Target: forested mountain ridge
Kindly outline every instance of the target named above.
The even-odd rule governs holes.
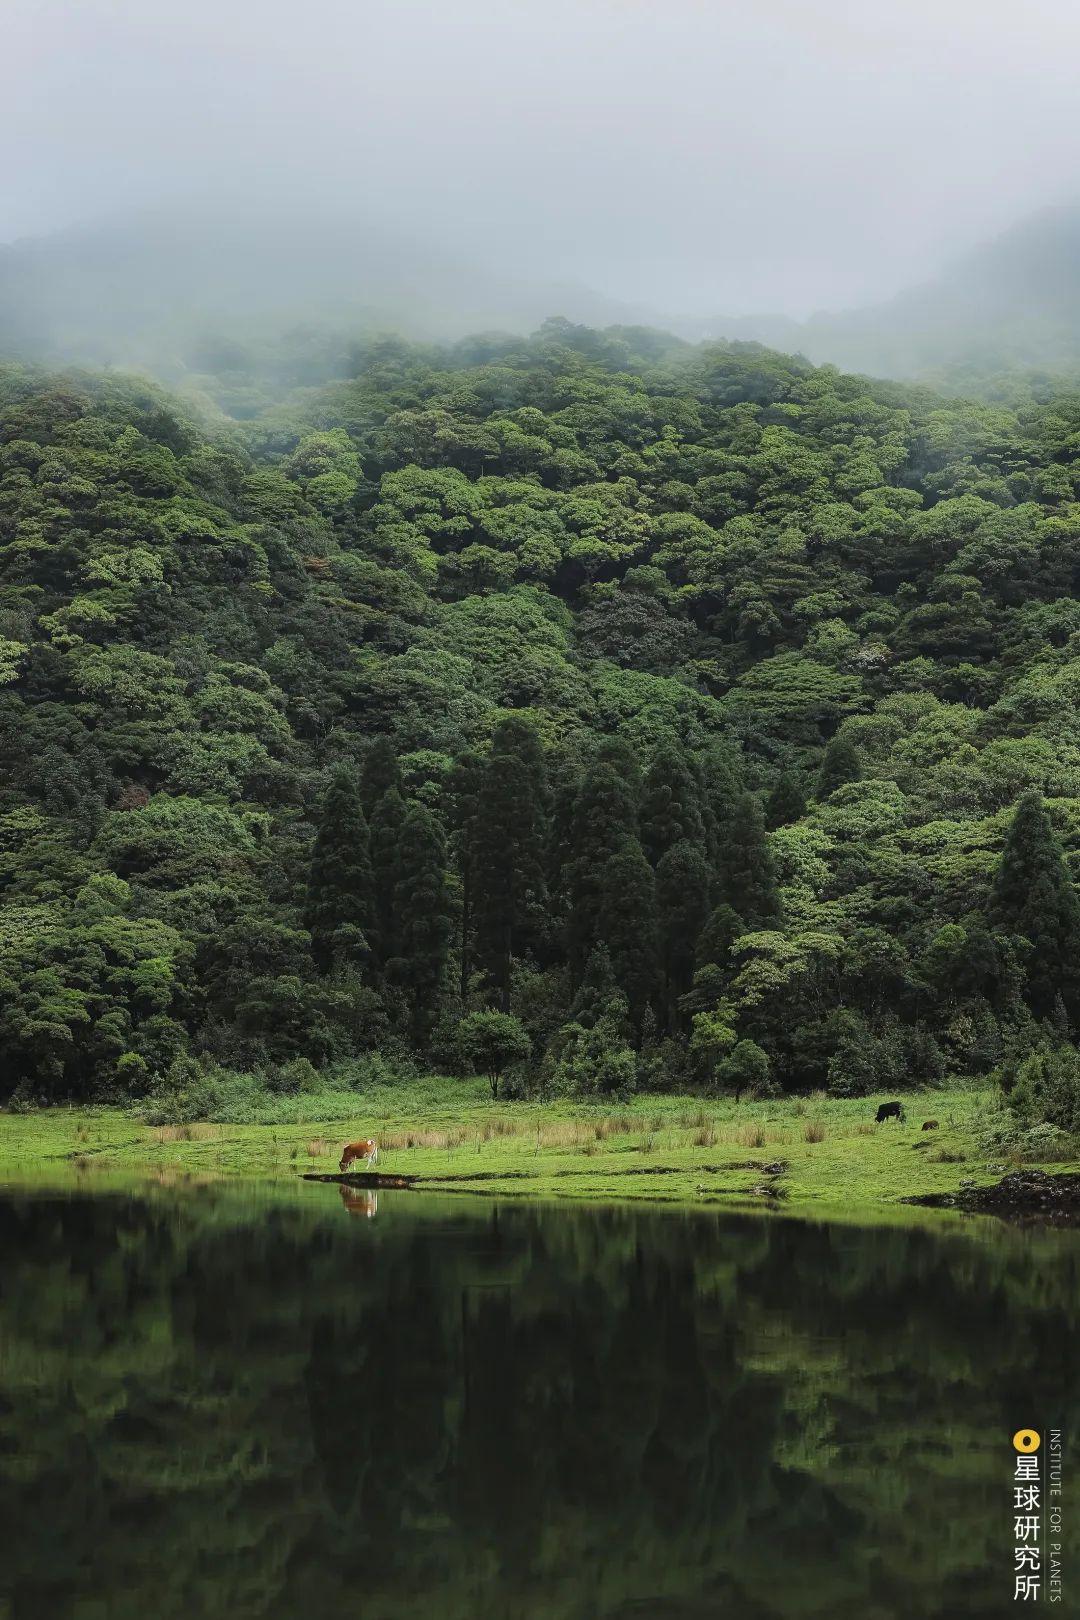
[[[18,1099],[188,1094],[222,1070],[256,1071],[271,1088],[295,1089],[374,1050],[432,1066],[456,1061],[577,1094],[680,1085],[861,1089],[991,1066],[1080,1019],[1080,912],[1070,870],[1080,848],[1080,399],[1009,411],[867,381],[738,344],[671,352],[669,340],[638,330],[599,333],[553,321],[532,339],[474,339],[440,352],[386,340],[358,349],[349,379],[295,396],[247,423],[200,422],[187,405],[136,379],[4,369],[0,394],[0,747],[0,1018],[5,1092]]]

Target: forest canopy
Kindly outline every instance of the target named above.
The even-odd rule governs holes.
[[[487,1073],[494,1091],[623,1095],[636,1089],[789,1090],[826,1086],[837,1095],[1019,1064],[1080,1025],[1080,719],[1080,395],[993,405],[850,376],[746,344],[689,346],[642,329],[591,330],[552,320],[530,339],[477,336],[445,349],[377,338],[352,348],[333,382],[282,381],[229,352],[183,397],[133,376],[0,369],[0,1093],[13,1102],[190,1098],[212,1110],[216,1075],[241,1073],[288,1092],[370,1061]]]

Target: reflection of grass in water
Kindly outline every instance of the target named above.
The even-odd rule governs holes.
[[[306,1169],[335,1173],[343,1143],[361,1135],[373,1135],[380,1145],[379,1171],[442,1179],[482,1174],[488,1178],[476,1190],[498,1192],[500,1171],[508,1174],[504,1190],[518,1195],[695,1202],[715,1197],[729,1200],[762,1181],[752,1162],[769,1156],[786,1160],[787,1211],[918,1219],[896,1201],[906,1194],[954,1190],[962,1174],[980,1183],[998,1179],[986,1162],[1006,1163],[1006,1155],[979,1149],[974,1127],[998,1101],[993,1090],[962,1087],[907,1097],[908,1125],[873,1122],[879,1098],[741,1101],[654,1097],[622,1107],[567,1103],[491,1103],[483,1082],[428,1079],[414,1088],[385,1086],[350,1099],[351,1117],[336,1121],[318,1119],[321,1096],[282,1099],[299,1117],[270,1124],[195,1124],[147,1128],[134,1113],[112,1110],[55,1110],[0,1119],[0,1180],[41,1174],[99,1176],[106,1170],[155,1175],[291,1177]],[[943,1121],[931,1152],[912,1151],[928,1143],[918,1127],[927,1115]]]

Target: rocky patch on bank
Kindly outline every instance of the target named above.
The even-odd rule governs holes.
[[[904,1198],[902,1202],[925,1207],[957,1209],[968,1212],[993,1214],[1008,1220],[1044,1220],[1062,1224],[1080,1223],[1080,1174],[1074,1172],[1054,1174],[1035,1169],[1015,1171],[989,1187],[963,1182],[955,1193],[935,1193]]]

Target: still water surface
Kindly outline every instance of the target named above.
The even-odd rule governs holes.
[[[316,1620],[348,1614],[371,1620],[917,1620],[1014,1615],[1011,1433],[1052,1423],[1080,1435],[1074,1346],[1080,1318],[1080,1251],[1075,1233],[819,1226],[762,1218],[446,1201],[402,1193],[343,1199],[332,1185],[293,1193],[201,1189],[101,1194],[0,1193],[0,1620]],[[1063,1614],[1080,1612],[1080,1563],[1069,1553]],[[1068,1490],[1068,1515],[1080,1522],[1080,1452]]]

